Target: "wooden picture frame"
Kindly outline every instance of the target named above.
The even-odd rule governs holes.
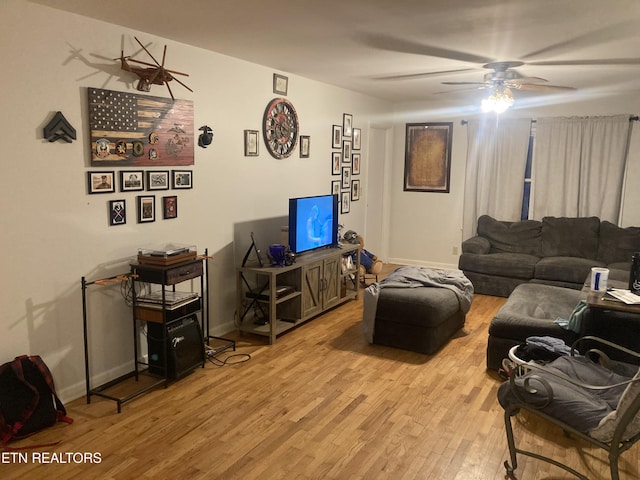
[[[120,171],[120,192],[131,191],[140,191],[144,190],[144,170],[127,171]]]
[[[164,170],[162,171],[147,171],[147,191],[160,190],[168,190],[170,187],[169,170]]]
[[[343,138],[351,138],[352,136],[353,122],[353,115],[351,114],[343,113],[343,127],[342,132]]]
[[[170,196],[166,196],[162,197],[163,211],[163,219],[172,219],[177,218],[178,212],[178,207],[177,202],[178,204],[177,196],[174,195]]]
[[[244,156],[258,156],[259,152],[259,132],[256,130],[244,130]]]
[[[115,192],[115,171],[91,171],[87,172],[88,188],[88,194],[111,193]]]
[[[147,223],[155,221],[155,195],[141,195],[137,197],[137,215],[138,223]]]
[[[405,155],[404,184],[404,191],[411,191],[445,193],[449,193],[450,184],[451,155],[453,122],[439,122],[435,123],[414,123],[406,124]]]
[[[361,164],[361,154],[359,153],[353,153],[352,156],[352,174],[354,175],[358,175],[360,174]]]
[[[279,74],[273,73],[273,93],[281,95],[287,95],[288,91],[288,77]]]
[[[359,128],[353,128],[353,150],[361,150],[361,129]]]
[[[340,175],[341,173],[341,168],[342,154],[339,150],[338,152],[332,152],[332,175]]]
[[[122,199],[118,200],[110,200],[108,206],[109,204],[109,224],[112,226],[118,225],[122,225],[126,224],[126,200]]]
[[[360,181],[361,180],[357,179],[356,180],[352,180],[351,189],[351,201],[358,201],[360,198]]]
[[[310,136],[302,135],[301,134],[299,138],[300,140],[300,158],[309,158],[310,154]]]
[[[342,146],[342,126],[340,125],[332,125],[332,148],[340,149]]]
[[[335,180],[331,182],[331,194],[336,195],[340,195],[341,191],[341,181],[339,180]]]
[[[189,189],[193,188],[193,175],[191,170],[172,170],[172,189]]]

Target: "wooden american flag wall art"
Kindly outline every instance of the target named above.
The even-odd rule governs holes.
[[[193,102],[94,88],[88,88],[89,116],[91,140],[91,166],[149,166],[194,165],[194,137]]]

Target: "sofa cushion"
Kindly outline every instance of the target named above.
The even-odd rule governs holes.
[[[479,272],[484,274],[526,279],[533,278],[536,264],[539,260],[539,257],[525,254],[512,253],[474,254],[463,253],[459,259],[459,268],[465,272]]]
[[[605,267],[606,265],[602,262],[586,258],[570,257],[544,257],[535,265],[534,279],[548,280],[581,284],[589,276],[592,267]]]
[[[545,217],[542,221],[542,257],[556,257],[560,256],[573,257],[578,257],[590,259],[596,259],[598,251],[598,238],[600,225],[600,221],[598,217],[582,217],[578,218],[558,217]]]
[[[542,226],[541,222],[533,220],[528,220],[516,222],[509,222],[499,221],[487,215],[482,215],[478,220],[478,235],[487,238],[491,244],[491,253],[521,253],[530,255],[541,256],[542,248],[542,243],[541,232]]]
[[[607,264],[611,264],[623,262],[630,263],[633,252],[640,252],[640,227],[633,227],[621,228],[607,221],[603,221],[600,226],[600,231],[597,258]]]

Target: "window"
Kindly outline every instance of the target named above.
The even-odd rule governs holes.
[[[521,220],[526,220],[529,218],[531,190],[532,184],[531,179],[533,148],[535,133],[535,124],[532,122],[531,132],[529,138],[525,170],[524,184],[521,213]]]

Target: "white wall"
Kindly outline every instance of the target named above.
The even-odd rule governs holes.
[[[342,123],[342,113],[351,113],[363,134],[363,179],[366,175],[368,126],[392,110],[386,102],[281,72],[289,77],[289,98],[297,109],[302,134],[311,136],[311,158],[300,159],[298,153],[283,161],[272,158],[261,143],[259,157],[243,157],[243,129],[261,130],[263,110],[272,98],[272,69],[19,0],[4,0],[0,5],[0,56],[3,60],[0,130],[4,135],[0,197],[2,217],[0,348],[0,363],[22,354],[40,354],[52,369],[61,396],[68,399],[84,394],[84,380],[81,276],[89,281],[126,272],[139,247],[151,244],[182,243],[196,245],[201,252],[207,247],[211,255],[211,333],[220,334],[233,328],[235,289],[233,250],[233,224],[288,214],[288,197],[329,193],[331,173],[331,125]],[[172,84],[174,96],[194,101],[196,129],[207,123],[215,131],[214,141],[207,149],[195,147],[194,190],[178,191],[178,218],[138,225],[135,218],[135,192],[87,195],[85,174],[90,168],[87,87],[135,92],[132,74],[121,71],[116,61],[123,43],[125,53],[137,51],[134,34],[158,53],[167,44],[167,67],[188,73],[187,82],[194,94]],[[92,371],[96,373],[96,384],[110,376],[132,368],[131,312],[124,304],[118,287],[91,287],[89,297]],[[61,111],[77,131],[77,140],[70,144],[43,140],[42,129],[56,111]],[[128,220],[125,226],[108,226],[107,201],[126,198]],[[348,228],[363,231],[365,190],[361,201],[351,204],[351,212],[340,219]],[[154,85],[149,95],[168,96],[166,89]]]

